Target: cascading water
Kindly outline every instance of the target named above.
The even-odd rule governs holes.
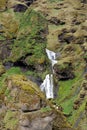
[[[53,87],[54,87],[53,80],[53,74],[54,73],[50,74],[47,74],[44,81],[43,82],[40,86],[41,90],[41,91],[45,92],[46,96],[47,99],[51,99],[54,98]],[[57,59],[57,54],[54,52],[47,49],[46,50],[47,55],[51,62],[52,68],[52,73],[53,71],[53,68],[54,64],[58,63],[57,62],[56,57]]]
[[[46,52],[48,57],[51,61],[52,65],[53,68],[54,64],[58,63],[57,62],[56,57],[57,59],[57,54],[54,52],[47,49],[46,48]]]
[[[47,74],[44,81],[43,82],[40,87],[42,91],[46,93],[46,98],[49,99],[54,97],[53,94],[53,75],[51,74]]]

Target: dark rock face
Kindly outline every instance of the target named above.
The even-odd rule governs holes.
[[[55,18],[57,17],[53,17],[48,21],[51,23],[57,25],[64,25],[65,23],[65,21],[60,21],[62,20]]]
[[[14,12],[25,12],[27,9],[28,8],[24,5],[19,4],[13,7],[14,8]]]
[[[72,34],[68,34],[67,36],[67,34],[63,32],[63,33],[58,36],[58,38],[60,42],[64,42],[68,44],[74,39],[73,35]]]
[[[87,4],[87,0],[81,0],[81,2]]]
[[[25,0],[25,2],[27,5],[28,6],[29,6],[35,1],[37,0]]]
[[[11,68],[11,66],[12,68],[14,64],[11,62],[6,62],[3,64],[6,69],[7,70]]]
[[[73,109],[77,110],[80,106],[81,104],[81,100],[79,99],[77,100],[75,100],[73,107]]]
[[[79,108],[84,101],[87,94],[87,83],[86,78],[85,78],[82,83],[81,85],[81,89],[77,100],[74,101],[74,103],[73,107],[75,110],[79,109]]]
[[[76,29],[71,29],[71,30],[63,29],[62,32],[58,35],[58,38],[61,43],[67,43],[67,44],[70,44],[70,43],[75,43],[75,44],[82,44],[83,42],[85,42],[86,39],[86,31],[85,31],[82,29],[82,33],[79,33],[79,30],[76,31]],[[76,23],[73,23],[76,24]],[[85,36],[84,36],[85,33]],[[74,21],[75,22],[75,21]]]
[[[1,41],[0,41],[2,44],[0,46],[0,59],[3,60],[10,56],[11,50],[11,46],[10,45],[14,43],[13,40],[6,40],[8,41],[3,40]]]
[[[54,70],[55,74],[59,80],[64,80],[73,79],[74,78],[74,74],[72,70],[72,67],[68,64],[64,66],[66,67],[62,68],[61,64],[60,66],[58,65],[54,65]]]
[[[36,78],[32,76],[27,76],[27,78],[31,80],[31,81],[35,83],[39,86],[40,86],[43,81],[40,77],[36,77]]]
[[[15,6],[12,7],[14,8],[14,12],[25,12],[27,10],[28,6],[30,6],[33,2],[37,0],[25,0],[21,2],[24,2],[24,4],[17,4]],[[21,1],[21,0],[20,0]],[[25,5],[24,5],[25,4]]]

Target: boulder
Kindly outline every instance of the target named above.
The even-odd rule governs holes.
[[[24,114],[20,116],[20,122],[19,126],[17,130],[23,129],[25,130],[29,129],[30,130],[38,130],[36,129],[41,130],[53,130],[56,126],[56,129],[54,130],[62,130],[60,129],[64,130],[62,129],[67,130],[67,129],[72,130],[74,130],[70,128],[70,127],[66,122],[62,114],[58,113],[60,114],[51,111],[49,112],[44,112],[44,113],[40,111],[36,111],[38,112],[32,112],[27,114],[29,115],[24,115]]]
[[[8,93],[6,97],[5,95],[5,100],[4,98],[7,107],[11,110],[17,110],[19,109],[24,112],[32,111],[40,109],[40,100],[41,96],[43,99],[43,97],[45,98],[44,94],[40,91],[39,87],[34,83],[32,81],[28,80],[27,79],[25,76],[21,75],[14,75],[7,79],[7,88],[5,93],[9,92]]]
[[[51,130],[55,128],[59,130],[63,129],[64,128],[66,130],[65,128],[71,130],[73,129],[70,129],[70,125],[67,122],[61,111],[53,107],[54,105],[51,104],[51,102],[46,100],[44,95],[36,84],[29,80],[23,75],[15,74],[17,75],[12,75],[7,77],[5,81],[7,86],[6,88],[4,102],[6,106],[7,109],[4,114],[4,125],[6,129],[19,130],[39,130]],[[52,107],[48,110],[47,108],[40,108],[44,106],[40,106],[40,99],[41,99],[46,102],[49,107]]]
[[[13,7],[14,8],[14,12],[25,12],[27,10],[27,6],[26,5],[18,4]]]

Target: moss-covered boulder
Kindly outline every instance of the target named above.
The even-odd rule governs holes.
[[[42,93],[37,85],[29,80],[27,80],[25,76],[21,75],[14,75],[10,77],[7,80],[7,88],[5,92],[5,96],[6,95],[4,100],[6,104],[6,105],[10,110],[13,109],[11,110],[16,110],[21,109],[21,110],[26,112],[27,111],[31,111],[35,110],[40,109],[40,98],[45,98],[44,94]]]
[[[3,12],[0,16],[1,32],[2,39],[0,39],[1,40],[3,41],[5,39],[12,39],[16,37],[19,26],[19,21],[15,19],[15,17],[14,13],[10,14],[12,13]]]
[[[1,120],[2,122],[1,128],[6,130],[7,129],[17,130],[24,129],[27,127],[29,129],[40,130],[40,129],[44,130],[49,128],[49,130],[50,130],[53,128],[60,129],[60,130],[64,128],[65,130],[67,129],[72,130],[72,129],[68,123],[67,123],[66,119],[60,111],[55,107],[54,106],[51,102],[46,100],[45,96],[41,91],[40,89],[36,84],[29,80],[23,75],[15,74],[16,75],[11,75],[6,78],[4,82],[6,82],[6,87],[4,93],[4,100],[3,100],[6,107],[6,109],[4,112],[0,113]],[[40,105],[40,99],[44,100],[48,106],[44,108],[41,106]],[[1,116],[2,113],[3,116]]]

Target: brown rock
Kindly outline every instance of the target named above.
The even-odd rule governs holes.
[[[78,99],[74,101],[74,105],[75,103],[76,105],[80,104],[81,100],[79,99]]]
[[[86,94],[86,92],[85,91],[81,91],[80,94],[80,98],[84,98]]]
[[[74,104],[73,109],[77,110],[79,107],[79,106]]]
[[[6,95],[5,98],[5,103],[7,104],[8,108],[13,109],[11,110],[16,110],[20,109],[24,112],[33,111],[39,109],[40,109],[40,97],[41,99],[40,95],[41,96],[45,97],[42,93],[37,85],[29,80],[27,80],[25,76],[20,75],[16,75],[7,80],[8,87],[6,91],[8,91],[9,92],[6,98]],[[8,97],[12,99],[10,101],[8,98]]]
[[[72,70],[73,70],[71,65],[68,63],[64,63],[59,65],[55,64],[54,66],[54,70],[55,74],[58,78],[59,80],[63,80],[72,79],[74,78],[74,75]]]

